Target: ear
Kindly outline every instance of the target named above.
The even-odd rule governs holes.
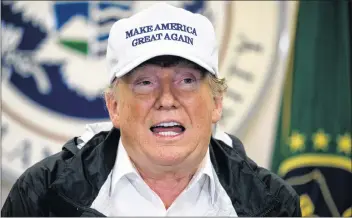
[[[110,119],[113,124],[115,128],[119,128],[120,127],[119,123],[120,123],[119,119],[120,117],[118,101],[114,94],[110,93],[105,93],[105,100],[106,104],[109,114]]]
[[[215,96],[214,99],[214,107],[212,113],[212,123],[216,123],[220,120],[222,115],[223,101],[223,97],[221,96]]]

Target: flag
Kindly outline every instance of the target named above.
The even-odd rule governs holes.
[[[288,70],[286,75],[277,130],[275,146],[272,161],[272,170],[280,176],[296,190],[300,197],[300,204],[303,216],[352,216],[351,125],[351,60],[351,2],[344,0],[331,0],[329,1],[302,1],[298,2],[294,36],[292,40]]]

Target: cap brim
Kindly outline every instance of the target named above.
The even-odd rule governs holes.
[[[132,61],[130,62],[120,69],[118,69],[117,70],[118,66],[116,66],[111,70],[115,73],[111,73],[111,75],[114,75],[110,80],[111,83],[116,77],[119,78],[125,75],[138,66],[144,62],[150,59],[158,56],[169,55],[177,56],[183,58],[184,58],[197,64],[216,76],[217,76],[217,72],[212,68],[204,61],[200,58],[195,55],[191,54],[188,52],[175,50],[171,51],[160,51],[159,49],[154,52],[149,52],[136,58]]]

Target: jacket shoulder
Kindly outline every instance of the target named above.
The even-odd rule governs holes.
[[[46,188],[50,186],[50,185],[63,170],[72,159],[79,151],[78,147],[76,142],[77,138],[73,138],[64,144],[61,151],[57,153],[47,157],[30,167],[19,177],[18,181],[22,181],[29,185],[33,184],[35,189],[37,187]],[[39,189],[38,192],[39,194]]]
[[[64,169],[78,150],[75,144],[76,137],[66,143],[61,151],[42,160],[27,169],[16,181],[12,187],[1,210],[1,216],[40,216],[44,215],[45,208],[45,197],[48,189],[58,176]]]
[[[231,169],[240,169],[241,175],[237,181],[252,186],[250,187],[244,187],[240,192],[245,199],[251,201],[253,200],[264,201],[268,199],[273,199],[273,202],[277,203],[274,210],[273,208],[270,212],[272,214],[266,214],[264,215],[277,216],[300,216],[301,214],[299,202],[299,197],[295,190],[286,182],[280,177],[271,171],[265,168],[260,166],[247,155],[244,145],[238,137],[223,132],[220,138],[219,133],[215,139],[217,142],[224,151],[223,153],[229,160],[228,164],[232,165]],[[259,204],[263,204],[266,202],[259,202]],[[239,165],[239,167],[234,167],[234,165]]]
[[[300,200],[298,195],[296,191],[289,184],[276,174],[267,169],[259,166],[252,160],[248,158],[249,163],[254,170],[255,174],[264,185],[267,192],[271,194],[276,200],[279,204],[273,212],[275,212],[274,216],[301,216],[300,205]]]

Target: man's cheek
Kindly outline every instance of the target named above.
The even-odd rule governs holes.
[[[128,117],[129,122],[132,124],[131,122],[136,122],[134,123],[138,124],[142,122],[143,122],[143,117],[146,112],[146,109],[142,107],[143,106],[136,104],[138,105],[130,105],[125,109],[128,111],[125,111],[129,114]]]

